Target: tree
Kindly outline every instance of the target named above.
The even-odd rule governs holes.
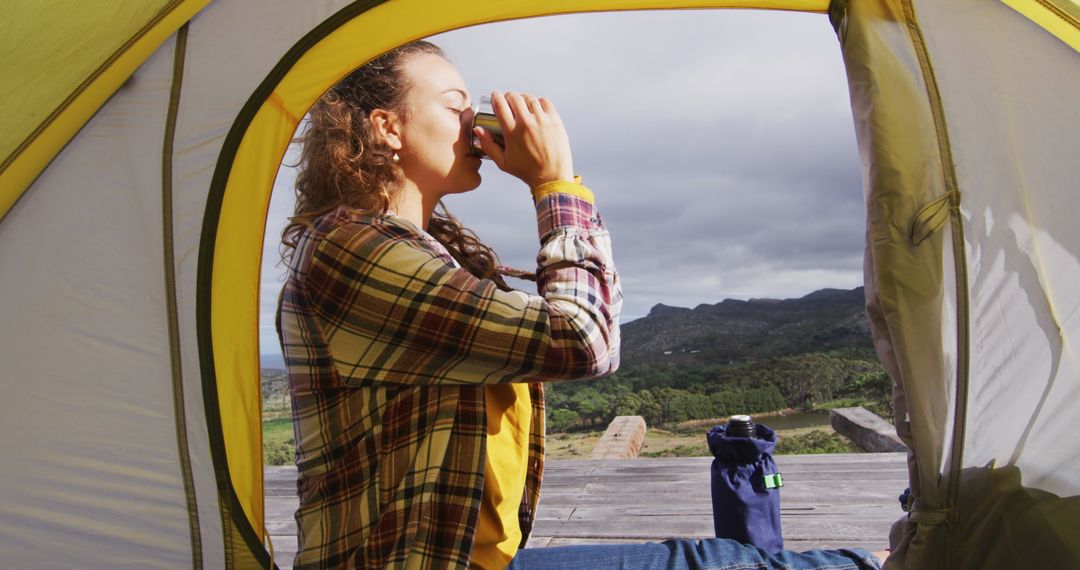
[[[548,408],[547,419],[548,427],[553,431],[563,431],[580,421],[580,417],[578,413],[572,410],[561,408]]]
[[[640,409],[643,403],[642,399],[633,393],[628,392],[621,395],[616,399],[613,412],[615,416],[626,416],[641,415]]]
[[[795,356],[781,357],[770,361],[771,365],[767,372],[770,381],[779,387],[790,406],[805,409],[811,409],[815,400],[831,398],[835,389],[839,388],[845,376],[845,372],[842,360],[818,353],[806,353]]]
[[[710,405],[713,417],[721,417],[741,413],[746,409],[745,403],[743,400],[741,391],[733,390],[723,390],[714,393],[709,396]]]
[[[639,410],[638,414],[642,416],[649,425],[660,423],[662,420],[663,408],[651,390],[641,390],[637,395],[641,402],[639,406]]]
[[[572,397],[571,404],[574,409],[579,413],[582,418],[594,424],[598,421],[611,420],[612,402],[608,398],[593,387],[588,387],[581,390]]]

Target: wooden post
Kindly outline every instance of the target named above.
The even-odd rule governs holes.
[[[840,408],[831,410],[830,421],[835,431],[846,437],[865,451],[870,452],[890,452],[907,451],[906,447],[897,435],[894,426],[875,414],[862,407]]]
[[[646,423],[642,416],[617,416],[610,424],[591,454],[590,459],[630,459],[637,458],[644,443],[646,431]]]

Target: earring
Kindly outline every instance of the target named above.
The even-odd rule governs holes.
[[[392,154],[392,159],[395,163],[399,162],[399,157],[398,153],[394,152],[393,156]]]

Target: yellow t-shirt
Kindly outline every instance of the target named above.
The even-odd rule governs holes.
[[[479,516],[469,567],[486,570],[502,570],[516,554],[522,537],[519,519],[519,509],[525,488],[528,460],[529,431],[531,426],[532,406],[527,384],[513,384],[485,385],[487,424],[487,447],[484,486]]]
[[[527,384],[514,384],[485,385],[487,424],[487,448],[483,494],[470,562],[470,568],[486,570],[502,570],[516,554],[522,538],[519,517],[519,510],[527,477],[529,434],[532,416],[532,406]],[[556,181],[543,184],[533,190],[533,197],[536,201],[551,193],[567,193],[595,204],[593,193],[581,183],[581,178],[576,176],[574,182]]]

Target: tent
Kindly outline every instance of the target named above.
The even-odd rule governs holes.
[[[891,568],[1076,567],[1080,562],[1080,440],[1073,431],[1080,398],[1080,227],[1072,219],[1077,187],[1072,175],[1080,140],[1080,5],[1074,0],[525,0],[445,2],[433,0],[287,2],[278,0],[98,0],[92,7],[72,2],[2,2],[0,104],[5,116],[0,138],[0,364],[4,380],[0,481],[0,564],[6,567],[265,567],[271,565],[263,523],[257,332],[258,279],[265,213],[274,176],[294,129],[313,100],[347,72],[393,46],[450,29],[497,20],[570,12],[631,9],[743,7],[813,11],[836,28],[849,82],[867,202],[866,291],[877,349],[894,380],[898,432],[909,445],[913,503],[894,528]]]

